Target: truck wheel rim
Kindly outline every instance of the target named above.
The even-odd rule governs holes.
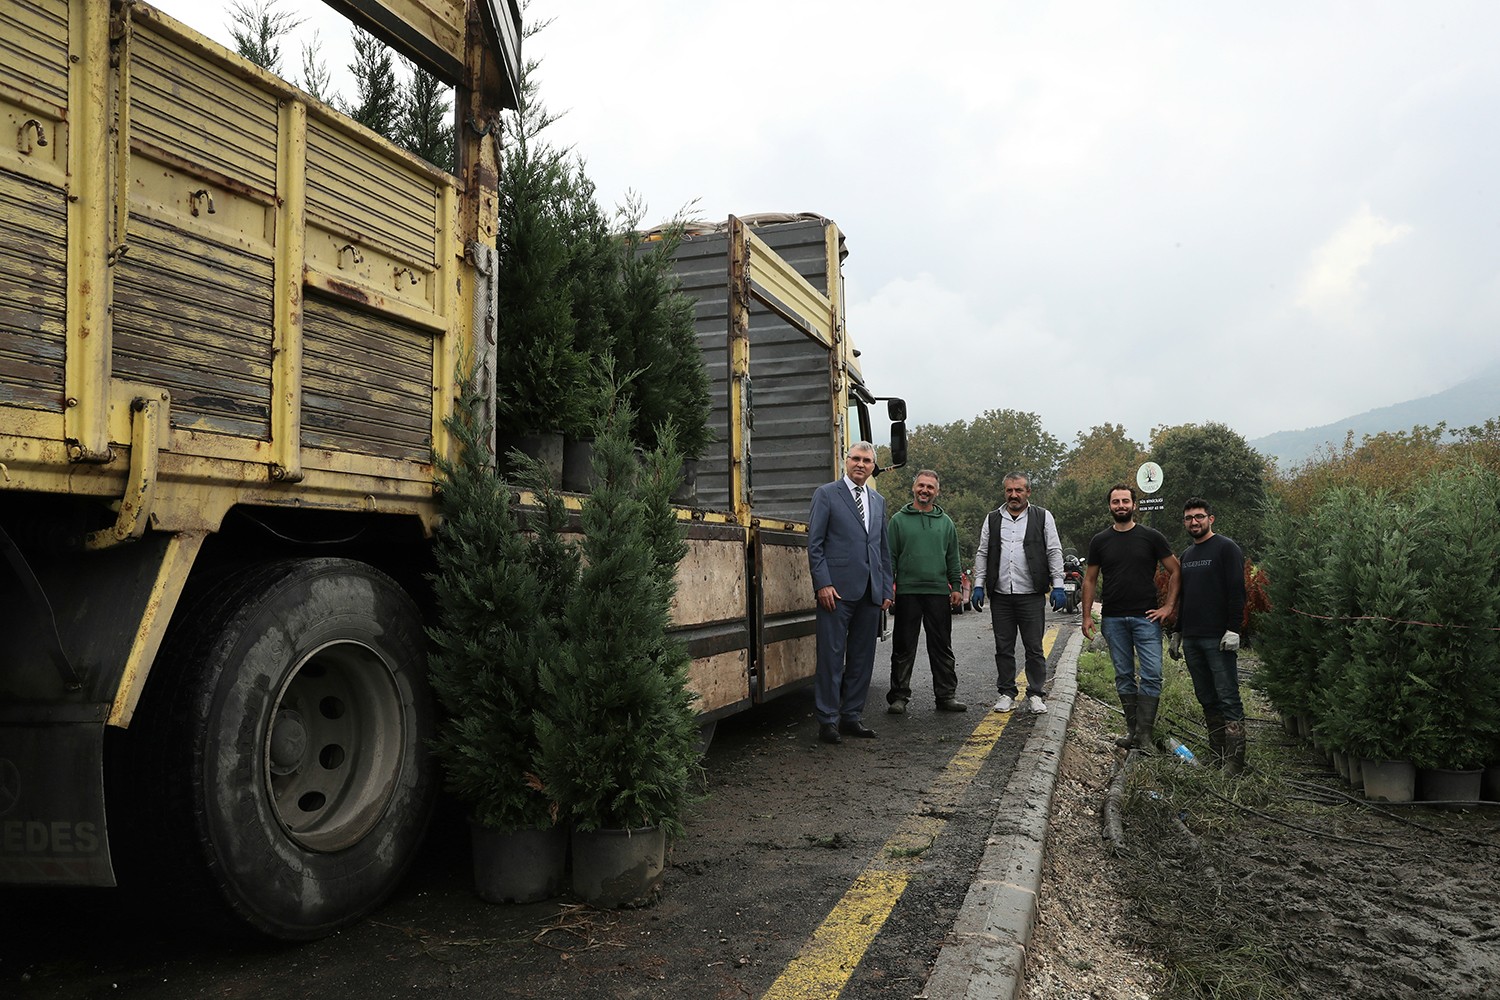
[[[306,849],[327,852],[354,846],[378,824],[399,784],[406,721],[401,694],[389,665],[370,646],[352,640],[326,644],[308,655],[292,672],[275,707],[265,740],[264,767],[265,786],[279,822],[290,838]]]

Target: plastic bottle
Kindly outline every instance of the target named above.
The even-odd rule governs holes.
[[[1189,748],[1174,737],[1167,737],[1166,744],[1168,749],[1186,763],[1196,765],[1199,763],[1193,753]]]

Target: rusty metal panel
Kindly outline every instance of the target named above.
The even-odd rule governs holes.
[[[389,317],[361,311],[348,304],[309,295],[304,304],[302,444],[306,447],[341,450],[420,462],[432,460],[432,388],[433,338],[428,332],[405,325]]]
[[[363,250],[375,246],[403,261],[429,269],[436,268],[437,231],[443,221],[440,214],[442,182],[436,172],[397,154],[393,149],[364,144],[352,129],[336,130],[330,121],[310,120],[308,130],[307,212],[309,220],[346,236]]]
[[[172,425],[266,440],[269,436],[272,348],[272,262],[259,254],[157,221],[133,214],[128,238],[131,250],[115,267],[114,376],[164,388],[172,393]]]
[[[64,192],[0,171],[0,215],[9,220],[6,240],[0,242],[0,404],[61,412],[63,402],[66,337],[66,206]]]
[[[751,482],[756,516],[805,521],[813,489],[829,480],[834,456],[830,412],[832,392],[828,351],[758,302],[751,310],[749,331],[753,422],[751,442]],[[717,439],[700,461],[697,483],[699,504],[710,509],[730,509],[728,301],[728,241],[723,231],[688,235],[673,262],[683,292],[695,301],[694,321],[711,385],[710,425]],[[831,224],[817,217],[786,222],[763,222],[754,233],[819,292],[829,293],[825,227]]]
[[[267,197],[275,196],[278,97],[219,63],[156,32],[156,23],[142,19],[131,37],[131,143],[148,147],[185,170],[195,168],[205,176],[220,175]]]

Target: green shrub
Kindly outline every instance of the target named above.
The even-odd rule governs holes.
[[[675,452],[659,449],[647,454],[643,469],[629,437],[630,413],[617,405],[595,443],[594,458],[596,484],[581,511],[583,570],[568,598],[564,617],[565,639],[547,659],[540,674],[548,711],[537,719],[541,749],[539,769],[547,793],[581,830],[662,825],[670,835],[678,835],[698,754],[698,727],[688,680],[689,657],[683,643],[668,633],[676,563],[684,548],[667,498],[681,462]]]
[[[444,710],[434,744],[449,790],[468,805],[473,819],[482,826],[504,832],[548,826],[552,821],[550,801],[537,789],[534,774],[539,746],[533,716],[539,693],[538,663],[557,644],[558,606],[577,572],[577,559],[557,535],[566,514],[554,493],[535,532],[523,535],[513,514],[514,494],[496,474],[488,451],[489,427],[480,416],[479,400],[472,378],[467,380],[459,411],[448,423],[461,448],[455,462],[439,461],[439,481],[444,519],[433,550],[438,570],[432,578],[439,617],[429,633],[434,648],[429,658],[429,680]]]
[[[1308,712],[1334,747],[1372,758],[1408,758],[1422,767],[1475,767],[1500,758],[1500,642],[1495,631],[1500,602],[1500,473],[1477,463],[1446,465],[1396,492],[1344,486],[1327,489],[1314,507],[1294,518],[1277,508],[1271,518],[1271,612],[1264,617],[1258,643],[1265,661],[1256,684],[1283,712]]]

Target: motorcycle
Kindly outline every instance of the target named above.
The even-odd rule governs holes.
[[[1064,578],[1063,585],[1066,596],[1064,612],[1070,614],[1077,613],[1081,600],[1081,596],[1083,581],[1083,563],[1074,555],[1065,555],[1064,566]]]

